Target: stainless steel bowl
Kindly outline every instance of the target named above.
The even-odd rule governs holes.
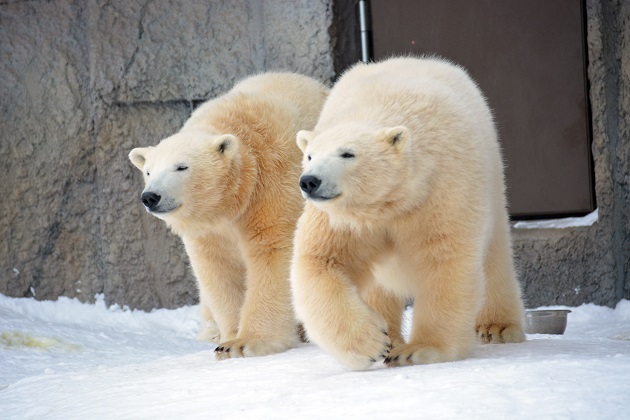
[[[567,322],[567,314],[571,312],[570,310],[527,310],[525,320],[525,329],[527,334],[563,334],[566,328]]]

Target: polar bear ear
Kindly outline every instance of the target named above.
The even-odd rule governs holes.
[[[402,150],[407,142],[410,135],[409,130],[404,126],[396,126],[382,129],[378,134],[378,138],[382,140],[387,142],[398,150]]]
[[[234,156],[238,148],[238,142],[236,136],[229,134],[224,134],[215,139],[214,144],[217,151],[221,154],[231,158]]]
[[[300,130],[297,134],[296,139],[296,143],[303,153],[304,152],[308,144],[312,139],[314,136],[314,131]]]
[[[155,148],[152,146],[141,148],[135,148],[130,152],[128,156],[130,160],[138,169],[142,171],[146,161],[146,157],[150,151]]]

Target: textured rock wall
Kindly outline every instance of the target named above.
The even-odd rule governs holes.
[[[86,298],[103,289],[100,273],[100,242],[96,160],[91,119],[92,101],[87,93],[90,82],[87,37],[87,9],[82,2],[17,2],[0,5],[0,198],[0,292],[14,296],[29,296],[34,294],[39,298],[51,298],[64,294]]]
[[[278,69],[299,71],[329,83],[333,77],[329,30],[332,18],[331,1],[245,0],[158,0],[150,1],[54,0],[0,2],[0,220],[0,294],[48,299],[69,295],[90,302],[98,292],[104,294],[107,302],[136,308],[175,307],[196,302],[194,281],[181,243],[160,221],[147,215],[138,199],[142,186],[141,174],[127,161],[127,154],[132,147],[153,144],[177,130],[188,117],[195,103],[227,91],[238,80],[253,73]]]

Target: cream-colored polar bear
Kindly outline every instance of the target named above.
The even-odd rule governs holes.
[[[296,187],[300,174],[301,152],[295,144],[295,134],[302,126],[313,127],[327,94],[327,88],[311,78],[291,73],[268,73],[249,78],[236,85],[229,93],[207,102],[197,109],[179,132],[163,140],[155,147],[135,148],[129,155],[131,161],[144,173],[145,186],[141,199],[147,210],[167,223],[170,228],[182,238],[199,286],[202,327],[199,337],[221,343],[215,351],[218,359],[233,357],[264,355],[282,351],[292,346],[297,338],[289,284],[289,271],[295,225],[304,204]]]
[[[502,159],[492,115],[478,87],[462,68],[437,58],[394,58],[378,64],[359,64],[347,71],[332,89],[314,131],[299,131],[297,141],[304,154],[300,186],[308,204],[298,223],[291,277],[297,315],[304,323],[309,338],[352,368],[364,369],[383,357],[388,366],[452,361],[467,357],[475,341],[475,329],[485,342],[523,342],[523,305],[514,271],[507,213]],[[403,298],[415,297],[411,335],[407,343],[399,345]]]

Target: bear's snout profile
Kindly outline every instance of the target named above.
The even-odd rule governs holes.
[[[300,178],[300,187],[303,192],[311,196],[318,189],[322,182],[318,177],[311,175],[305,175]]]
[[[153,210],[157,206],[161,199],[161,196],[153,192],[144,192],[141,196],[141,200],[144,206],[148,208],[149,210]]]

